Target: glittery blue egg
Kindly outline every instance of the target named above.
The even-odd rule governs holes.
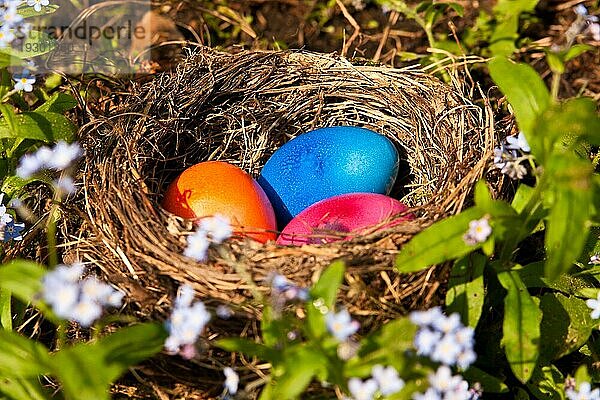
[[[384,136],[364,128],[339,126],[314,130],[301,135],[288,142],[276,151],[267,162],[261,172],[258,181],[268,196],[275,210],[279,226],[283,227],[294,217],[307,207],[321,200],[338,195],[355,192],[389,194],[396,178],[399,161],[398,153],[392,142]]]

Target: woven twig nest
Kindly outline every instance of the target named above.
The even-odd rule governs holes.
[[[394,270],[393,261],[403,243],[434,221],[461,210],[475,182],[482,176],[493,147],[493,125],[489,107],[475,105],[458,86],[452,87],[414,68],[396,69],[353,62],[338,56],[304,52],[268,52],[246,51],[233,55],[200,47],[184,60],[175,71],[159,74],[150,82],[136,87],[114,115],[98,117],[84,129],[82,141],[86,149],[84,177],[84,216],[76,255],[82,260],[96,265],[108,280],[122,289],[136,309],[145,315],[166,312],[178,284],[188,282],[208,305],[232,304],[251,321],[261,312],[252,300],[250,278],[260,284],[275,270],[300,286],[309,286],[332,260],[344,258],[349,266],[339,300],[366,323],[378,323],[431,301],[440,283],[433,271],[401,276]],[[291,248],[248,241],[232,241],[206,263],[198,263],[182,255],[192,223],[166,213],[159,204],[168,184],[184,169],[203,160],[225,160],[256,176],[271,154],[285,142],[309,130],[336,125],[367,127],[388,137],[396,144],[405,164],[392,195],[408,205],[417,219],[347,241]]]

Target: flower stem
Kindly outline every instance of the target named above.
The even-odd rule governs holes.
[[[554,100],[558,100],[559,93],[562,74],[558,73],[559,72],[554,72],[553,74],[551,88],[551,94]]]

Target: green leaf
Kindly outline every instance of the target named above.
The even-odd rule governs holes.
[[[547,293],[541,297],[540,307],[543,312],[543,318],[541,324],[541,336],[540,357],[543,361],[550,362],[568,354],[578,349],[585,344],[592,333],[594,327],[598,325],[596,321],[592,320],[589,309],[584,301],[575,297],[567,297],[558,293]]]
[[[34,111],[39,112],[52,112],[62,114],[66,111],[70,110],[76,107],[78,104],[74,97],[70,95],[60,92],[56,92],[43,104]]]
[[[311,295],[306,307],[307,315],[307,333],[314,339],[321,338],[326,332],[326,326],[324,316],[328,311],[334,311],[337,292],[343,280],[345,269],[345,265],[343,261],[339,260],[333,262],[323,273],[317,282],[310,291]]]
[[[111,383],[121,376],[128,368],[160,352],[168,333],[161,324],[153,323],[145,323],[124,328],[93,343],[83,343],[62,350],[54,354],[51,361],[52,372],[61,382],[65,395],[69,399],[95,399],[100,400],[109,398],[108,390]]]
[[[50,358],[47,349],[40,343],[28,338],[22,336],[16,332],[5,330],[0,330],[0,361],[0,376],[6,378],[17,378],[36,377],[40,375],[47,374],[50,370],[49,366]]]
[[[16,67],[25,65],[25,61],[19,58],[5,52],[1,48],[0,53],[0,68],[6,68],[4,67],[14,66]]]
[[[586,365],[582,365],[577,368],[577,369],[574,376],[575,380],[576,383],[589,382],[591,382],[591,378]]]
[[[553,156],[548,167],[548,175],[552,185],[550,191],[553,195],[553,203],[547,219],[547,228],[545,240],[547,255],[545,274],[549,279],[556,279],[559,275],[568,271],[582,252],[587,238],[587,224],[591,217],[593,196],[591,189],[592,165],[587,161],[583,160],[572,154],[563,154]]]
[[[361,340],[358,355],[347,362],[344,373],[346,377],[359,376],[365,376],[369,375],[372,367],[377,364],[394,366],[399,372],[403,369],[406,358],[407,351],[413,349],[413,343],[414,337],[417,331],[417,326],[411,322],[406,316],[387,323],[381,328],[365,337]],[[415,372],[414,366],[411,362],[409,366],[411,373]]]
[[[53,5],[43,6],[39,12],[35,11],[33,7],[27,5],[23,5],[18,8],[18,14],[22,16],[24,19],[33,17],[42,16],[56,12],[60,7],[57,5]]]
[[[469,382],[478,382],[481,384],[482,388],[485,393],[504,393],[508,392],[508,386],[501,380],[496,377],[485,372],[484,371],[473,366],[470,366],[466,371],[462,372],[462,376]]]
[[[542,314],[525,286],[515,271],[506,271],[498,274],[498,279],[507,292],[504,301],[503,346],[512,371],[519,381],[526,383],[534,372],[539,354],[540,324],[542,318]]]
[[[520,268],[514,268],[527,288],[546,288],[561,292],[567,295],[571,295],[582,296],[588,290],[593,290],[595,294],[598,289],[586,289],[593,288],[597,282],[591,275],[579,273],[577,275],[567,274],[560,275],[557,279],[553,280],[548,279],[544,275],[545,262],[541,261],[529,264]],[[593,298],[597,297],[594,294]]]
[[[561,56],[561,55],[556,53],[552,51],[547,51],[546,54],[546,59],[549,66],[553,73],[563,74],[565,71],[565,67],[564,60]]]
[[[15,112],[13,107],[7,104],[0,104],[0,112],[9,129],[12,131],[17,131],[18,127],[17,116]]]
[[[38,264],[28,261],[13,261],[0,267],[0,288],[7,291],[12,292],[13,296],[25,303],[32,303],[40,293],[42,288],[41,281],[46,272],[44,268]]]
[[[529,202],[535,192],[535,189],[525,184],[521,183],[518,188],[511,204],[513,208],[514,208],[516,212],[521,213]]]
[[[8,330],[12,330],[12,309],[11,305],[12,295],[10,291],[0,288],[0,327]]]
[[[516,50],[515,43],[519,36],[518,30],[521,13],[533,11],[539,0],[498,0],[493,9],[493,14],[496,21],[493,31],[489,38],[489,47],[492,53],[496,56],[509,56]]]
[[[110,383],[114,378],[114,374],[108,372],[106,366],[101,364],[100,356],[91,349],[88,349],[79,346],[69,349],[64,349],[56,353],[53,358],[53,369],[52,373],[60,381],[66,399],[71,400],[85,399],[108,400],[110,396],[108,392]]]
[[[310,383],[320,370],[326,367],[326,359],[317,351],[305,346],[300,347],[295,347],[286,352],[284,359],[285,361],[285,374],[278,380],[273,392],[273,397],[277,399],[287,400],[296,398],[303,393]]]
[[[552,100],[544,82],[533,68],[528,65],[519,63],[514,63],[504,58],[497,57],[488,63],[489,67],[490,73],[494,81],[506,96],[514,111],[519,127],[525,134],[532,149],[532,152],[536,157],[541,154],[542,149],[539,143],[543,139],[532,136],[537,118],[551,105]]]
[[[582,44],[575,44],[567,50],[565,55],[564,58],[565,61],[569,61],[588,51],[592,51],[596,48],[590,45]]]
[[[218,340],[215,345],[229,352],[239,352],[251,357],[256,357],[262,360],[268,361],[270,362],[279,361],[281,357],[281,353],[264,345],[247,339],[230,337]]]
[[[483,273],[487,259],[485,256],[475,253],[471,254],[456,261],[452,270],[448,285],[448,290],[446,296],[447,311],[451,313],[455,312],[459,313],[464,324],[475,328],[481,315],[485,294]]]
[[[337,292],[342,282],[345,270],[345,265],[343,261],[337,260],[332,263],[322,274],[318,281],[315,284],[310,291],[312,299],[323,299],[327,308],[334,308]]]
[[[24,41],[20,50],[13,48],[4,48],[3,51],[14,57],[22,59],[31,59],[48,53],[55,49],[57,43],[56,40],[51,37],[46,33],[41,31],[31,30],[28,36]]]
[[[126,369],[157,354],[163,349],[164,343],[168,336],[167,332],[163,325],[159,323],[144,323],[118,329],[120,330],[107,336],[90,345],[94,350],[105,354],[105,363],[109,365],[115,372],[115,378],[122,374]]]
[[[16,115],[15,122],[13,127],[4,119],[0,120],[0,138],[10,138],[31,139],[40,140],[46,142],[55,142],[62,139],[69,141],[73,139],[77,131],[77,129],[71,121],[61,114],[52,112],[26,112]]]
[[[564,388],[563,387],[564,377],[560,371],[555,366],[551,365],[538,368],[535,370],[530,382],[527,383],[527,387],[538,399],[559,400],[563,399]]]
[[[474,196],[475,200],[475,204],[481,209],[486,211],[492,209],[494,205],[494,202],[491,196],[490,190],[484,180],[480,180],[476,183]]]
[[[418,234],[402,248],[396,260],[396,268],[402,273],[407,273],[419,271],[439,263],[461,257],[477,249],[479,246],[468,245],[463,238],[468,229],[470,221],[480,219],[486,214],[477,208],[471,208],[455,216],[450,217],[436,223]]]
[[[24,378],[13,378],[9,379],[5,378],[0,378],[0,394],[3,394],[12,400],[46,400],[51,398],[50,394],[42,387],[39,381],[39,377],[26,379]]]
[[[571,99],[561,104],[553,106],[544,112],[540,117],[535,128],[535,136],[543,139],[544,150],[551,151],[556,143],[565,146],[558,140],[563,138],[563,141],[583,140],[596,145],[600,145],[600,118],[596,112],[596,104],[593,100],[585,98],[579,98],[575,99]]]

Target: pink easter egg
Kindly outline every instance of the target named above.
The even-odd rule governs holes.
[[[406,210],[407,206],[392,198],[381,194],[369,193],[352,193],[331,197],[311,205],[296,216],[283,230],[277,240],[277,244],[284,245],[295,245],[328,243],[340,240],[349,240],[354,236],[373,231],[373,227]],[[409,214],[380,227],[380,229],[388,228],[404,221],[414,218]],[[345,237],[344,233],[353,233]]]

